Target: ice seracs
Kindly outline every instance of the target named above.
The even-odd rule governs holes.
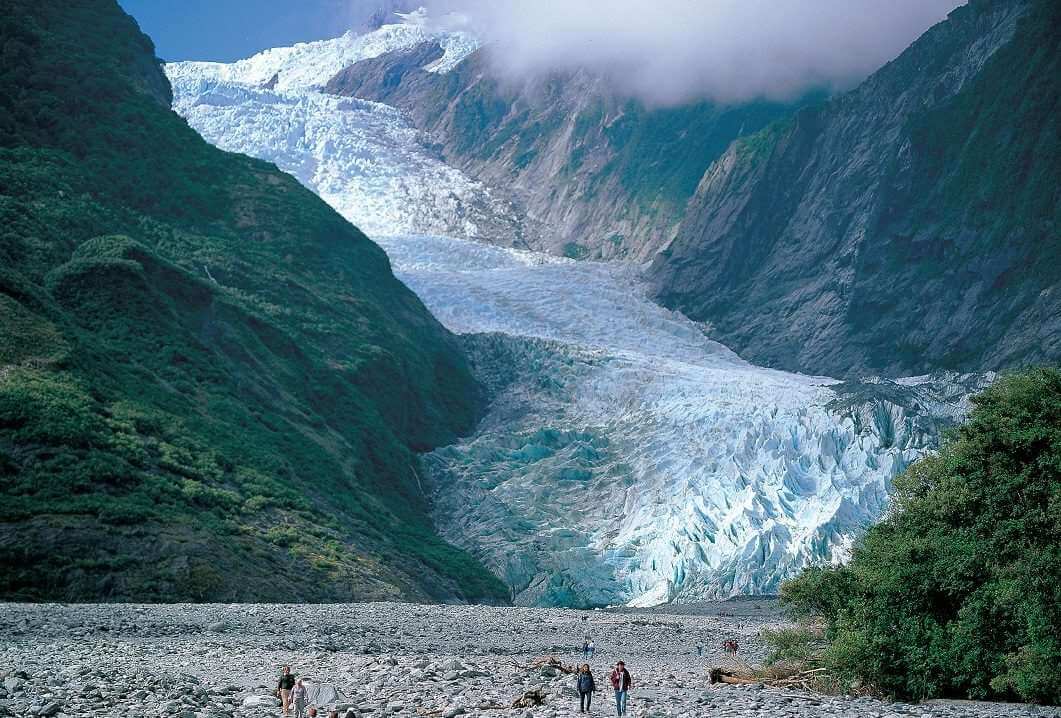
[[[976,377],[920,377],[903,382],[843,382],[754,367],[708,337],[692,322],[649,301],[636,268],[626,265],[573,261],[439,237],[380,238],[398,274],[451,329],[467,334],[477,371],[493,395],[490,411],[473,436],[425,457],[438,525],[446,538],[469,549],[508,582],[518,603],[545,605],[652,604],[776,591],[779,583],[809,563],[845,560],[853,539],[884,512],[892,478],[935,443],[939,428],[963,414],[967,394],[981,384]]]

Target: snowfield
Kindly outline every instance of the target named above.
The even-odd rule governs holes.
[[[893,477],[936,443],[939,429],[963,415],[968,395],[991,377],[950,376],[844,382],[755,367],[706,335],[704,328],[651,302],[633,265],[579,262],[476,243],[482,229],[518,231],[519,219],[485,187],[429,154],[399,110],[378,103],[328,96],[318,90],[334,73],[357,61],[434,38],[447,52],[430,70],[445,72],[478,46],[466,34],[431,32],[422,15],[368,34],[272,50],[234,64],[180,63],[166,66],[175,91],[175,107],[209,142],[270,161],[294,175],[386,248],[396,273],[446,326],[462,336],[492,401],[475,435],[424,457],[438,529],[447,539],[469,549],[511,586],[515,602],[528,605],[645,605],[776,591],[780,582],[811,562],[845,560],[856,537],[884,513]]]

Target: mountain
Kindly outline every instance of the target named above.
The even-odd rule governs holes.
[[[449,329],[458,333],[489,405],[472,433],[425,454],[420,477],[438,533],[469,552],[505,582],[517,604],[581,606],[692,600],[776,591],[780,582],[811,563],[843,561],[857,537],[885,511],[893,477],[936,445],[940,432],[963,416],[969,397],[993,377],[956,374],[846,382],[773,370],[744,361],[685,317],[654,304],[636,263],[580,261],[467,240],[469,236],[518,245],[520,237],[505,233],[504,218],[520,224],[519,208],[506,215],[497,189],[443,163],[402,111],[384,103],[323,93],[337,66],[411,68],[445,81],[479,56],[467,37],[429,30],[414,16],[369,33],[269,50],[230,64],[187,62],[167,64],[177,108],[204,137],[219,146],[276,162],[353,221],[373,228],[396,273]]]
[[[583,71],[513,81],[496,75],[487,54],[492,48],[478,48],[445,72],[435,71],[446,51],[437,38],[416,45],[404,47],[346,66],[325,84],[325,92],[386,103],[405,111],[441,159],[497,192],[503,191],[524,216],[523,232],[488,236],[492,242],[580,258],[646,258],[673,236],[686,203],[707,167],[740,135],[749,134],[790,113],[800,102],[784,103],[760,101],[732,107],[703,102],[658,109],[616,93],[605,78]]]
[[[980,371],[1061,360],[1061,200],[1060,79],[1061,6],[1050,1],[976,0],[959,8],[853,91],[818,106],[808,107],[754,135],[734,142],[703,176],[673,240],[653,259],[650,274],[658,300],[706,324],[711,335],[754,362],[800,371],[842,376],[876,373],[899,375],[948,369]]]
[[[518,209],[497,192],[443,162],[423,147],[419,133],[400,110],[377,102],[339,97],[321,92],[323,84],[343,67],[430,42],[440,50],[429,68],[431,73],[446,73],[479,46],[472,37],[459,33],[437,33],[426,27],[416,14],[400,23],[386,25],[366,34],[347,33],[337,38],[268,50],[235,63],[183,62],[166,64],[166,72],[174,88],[175,108],[202,136],[222,149],[244,153],[273,162],[296,177],[357,226],[375,236],[400,233],[431,233],[481,238],[521,236],[524,220]]]
[[[469,556],[434,534],[418,474],[416,453],[447,443],[474,426],[482,396],[454,339],[392,273],[385,253],[322,201],[272,164],[212,148],[170,108],[170,88],[148,39],[113,0],[61,4],[12,0],[1,18],[4,60],[0,68],[0,474],[4,491],[0,511],[0,594],[6,599],[57,600],[500,600],[504,587]]]

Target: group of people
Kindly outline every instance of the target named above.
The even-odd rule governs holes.
[[[283,716],[287,717],[294,713],[294,718],[316,718],[318,714],[317,708],[309,705],[307,688],[302,679],[294,676],[289,666],[284,665],[276,687],[276,695],[280,698]],[[620,718],[626,714],[627,697],[632,685],[632,678],[623,661],[619,660],[610,673],[610,682],[614,691],[617,714]],[[580,712],[585,713],[590,712],[593,694],[598,689],[588,663],[583,663],[576,674],[576,687],[580,701]],[[333,710],[328,713],[328,718],[339,718],[339,711]],[[343,718],[350,718],[352,712]],[[587,641],[590,645],[592,650],[592,641]]]
[[[589,660],[593,658],[595,653],[595,642],[587,636],[582,647],[582,651],[584,660]]]
[[[739,643],[735,640],[725,640],[722,645],[724,652],[728,654],[736,654],[739,649]]]
[[[317,718],[318,714],[317,708],[309,705],[308,689],[301,678],[296,679],[292,673],[289,666],[284,665],[276,689],[276,695],[280,698],[282,707],[282,714],[286,717],[290,715],[293,709],[295,718]],[[331,710],[326,718],[340,718],[338,710]],[[353,710],[349,710],[344,718],[353,718],[356,714]]]
[[[626,714],[628,692],[632,687],[632,678],[623,661],[619,660],[615,665],[610,675],[610,682],[614,691],[617,715],[621,717]],[[589,665],[584,663],[576,675],[576,689],[579,695],[580,713],[590,712],[593,693],[597,690],[594,678]]]

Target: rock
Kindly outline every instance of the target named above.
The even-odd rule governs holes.
[[[443,718],[454,718],[461,715],[465,713],[465,709],[460,706],[451,706],[443,711]]]
[[[244,698],[241,705],[246,708],[271,708],[281,705],[281,701],[274,696],[256,695],[252,695]]]

